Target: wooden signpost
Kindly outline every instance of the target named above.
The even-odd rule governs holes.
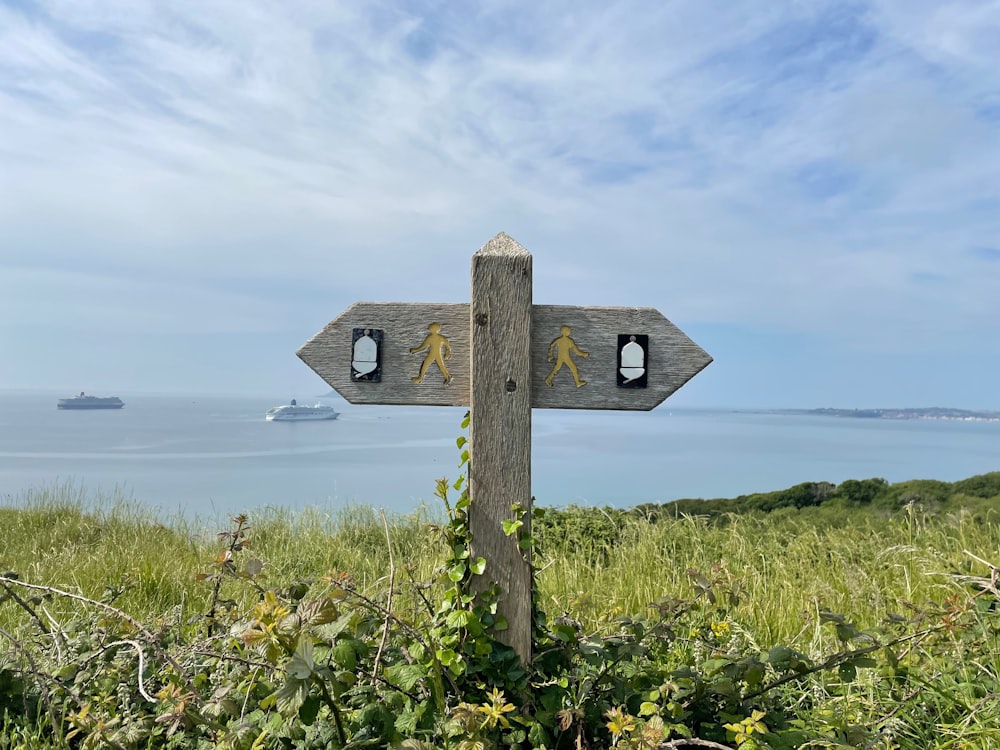
[[[487,559],[486,578],[501,585],[501,609],[510,627],[503,637],[526,662],[531,652],[531,565],[515,539],[504,535],[501,521],[513,518],[512,506],[526,509],[525,526],[530,525],[531,408],[646,410],[654,408],[710,363],[711,357],[654,308],[532,305],[532,256],[510,236],[501,232],[472,256],[470,304],[402,303],[355,303],[302,346],[297,355],[351,404],[470,406],[469,520],[473,555]]]

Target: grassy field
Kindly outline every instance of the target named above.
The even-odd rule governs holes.
[[[709,580],[717,602],[702,600],[687,614],[685,639],[705,650],[705,660],[721,654],[766,653],[776,645],[791,648],[817,663],[848,647],[837,623],[887,639],[895,622],[915,634],[935,628],[934,633],[903,642],[891,659],[904,661],[906,669],[881,662],[858,672],[847,687],[825,676],[782,697],[799,719],[829,739],[786,746],[912,748],[1000,748],[1000,627],[995,594],[981,592],[1000,560],[1000,498],[979,498],[972,511],[943,494],[929,507],[912,501],[896,509],[831,504],[758,513],[675,518],[602,509],[552,509],[535,522],[538,604],[551,618],[566,617],[586,634],[612,632],[621,616],[649,613],[651,603],[689,599]],[[109,603],[153,628],[166,620],[183,623],[208,610],[215,589],[200,575],[210,574],[224,544],[215,532],[181,519],[149,519],[141,507],[118,498],[94,501],[69,486],[25,493],[0,510],[0,570],[15,572],[21,581],[53,587]],[[260,590],[301,581],[310,586],[341,571],[349,573],[359,592],[374,599],[385,594],[390,573],[415,581],[438,581],[443,542],[427,528],[443,520],[419,514],[383,519],[372,509],[353,508],[338,512],[270,510],[250,518],[243,557],[264,563],[253,587],[234,580],[220,583],[221,596],[238,612],[246,612],[260,600]],[[32,618],[8,596],[0,605],[0,636],[24,641]],[[37,601],[35,611],[44,622],[59,623],[79,616],[80,603],[58,597]],[[729,735],[733,748],[781,747],[777,740]],[[16,647],[7,650],[9,663],[18,662]],[[442,584],[434,583],[428,596],[437,596]],[[623,747],[628,735],[611,735]]]

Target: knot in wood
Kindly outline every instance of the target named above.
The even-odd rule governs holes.
[[[505,384],[505,388],[508,393],[512,393],[516,391],[517,386],[513,378],[508,377]]]

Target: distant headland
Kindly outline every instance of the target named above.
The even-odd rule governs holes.
[[[1000,411],[970,410],[942,407],[927,407],[925,408],[882,408],[860,409],[823,408],[809,409],[784,409],[768,410],[768,413],[796,415],[804,415],[827,416],[847,418],[905,420],[924,419],[967,421],[1000,421]]]

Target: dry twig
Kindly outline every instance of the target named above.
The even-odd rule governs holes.
[[[185,675],[182,667],[160,644],[156,636],[140,622],[120,609],[96,600],[49,586],[28,583],[11,578],[0,576],[0,584],[8,584],[50,593],[97,607],[115,615],[131,625],[144,636],[160,658],[172,667],[199,704],[203,706],[204,702]]]
[[[11,589],[9,585],[0,580],[0,586],[6,593],[6,597],[0,598],[0,604],[4,598],[9,598],[28,613],[35,621],[42,632],[48,635],[49,629],[35,611],[29,604],[19,597],[15,591]]]
[[[103,653],[109,649],[124,645],[130,646],[138,653],[138,689],[143,698],[154,705],[157,701],[146,690],[143,681],[143,674],[145,667],[145,657],[144,652],[139,642],[132,640],[119,640],[105,645],[99,653]]]

